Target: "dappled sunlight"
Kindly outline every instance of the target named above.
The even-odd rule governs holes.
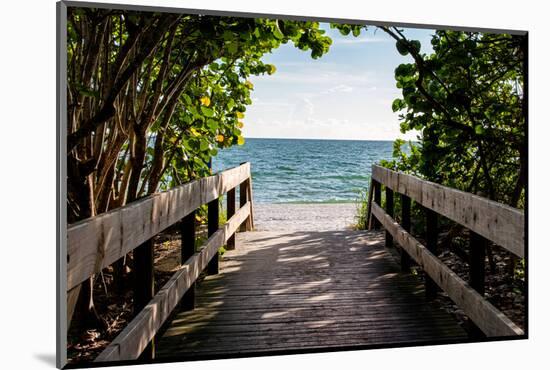
[[[276,260],[279,262],[293,262],[291,263],[297,262],[295,263],[301,262],[306,260],[309,261],[315,261],[326,260],[326,257],[323,257],[319,255],[321,254],[316,254],[314,255],[306,255],[298,257],[288,256],[290,257],[281,257]]]
[[[446,336],[457,337],[463,333],[441,313],[433,314],[416,288],[413,277],[403,274],[383,245],[383,232],[370,233],[350,231],[326,232],[260,232],[237,233],[236,249],[225,253],[221,259],[220,274],[205,277],[197,292],[197,307],[194,311],[178,313],[158,344],[158,355],[167,357],[174,351],[188,355],[205,353],[230,353],[260,350],[338,346],[343,344],[358,345],[394,342],[400,338],[439,338],[441,333],[433,323],[443,320],[445,327],[453,327]]]
[[[400,274],[395,272],[393,273],[387,273],[376,278],[373,280],[378,280],[393,279],[393,278],[398,276]]]
[[[386,253],[382,251],[372,253],[368,258],[367,256],[367,260],[373,260],[382,259],[386,258]]]
[[[309,289],[325,285],[332,281],[331,277],[326,279],[319,281],[304,283],[301,284],[297,286],[296,285],[285,287],[287,288],[273,289],[267,292],[271,295],[278,294],[288,293],[290,292],[302,289]]]
[[[261,318],[266,319],[279,318],[287,316],[291,316],[296,313],[301,311],[305,311],[308,309],[306,308],[290,308],[283,311],[279,311],[267,312],[261,314]]]
[[[323,294],[311,297],[304,300],[304,301],[309,302],[320,302],[329,300],[334,298],[334,294],[330,293],[326,293],[328,294]]]

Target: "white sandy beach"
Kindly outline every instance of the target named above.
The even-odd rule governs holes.
[[[260,231],[317,231],[340,230],[350,229],[355,222],[357,204],[353,203],[338,203],[336,204],[254,204],[254,216],[255,230]]]

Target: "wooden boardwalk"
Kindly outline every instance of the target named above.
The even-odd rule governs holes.
[[[466,334],[451,316],[426,299],[435,295],[438,285],[487,338],[527,338],[525,332],[483,297],[486,243],[493,242],[521,259],[525,256],[525,217],[523,211],[474,195],[374,165],[372,171],[368,211],[370,231],[314,231],[290,220],[283,211],[269,217],[286,223],[284,227],[254,232],[254,211],[250,162],[239,166],[183,184],[167,191],[151,195],[109,212],[69,225],[67,232],[67,272],[66,293],[59,301],[68,305],[58,318],[69,325],[83,283],[132,251],[134,255],[133,273],[141,282],[134,285],[134,304],[137,314],[93,362],[113,362],[152,358],[155,349],[157,359],[212,358],[282,352],[300,352],[334,348],[361,348],[393,345],[469,341]],[[469,282],[465,281],[437,258],[438,218],[443,216],[469,230]],[[181,232],[181,264],[166,283],[154,292],[154,236],[177,223]],[[410,234],[412,201],[420,206],[426,221],[424,245]],[[208,238],[196,252],[196,210],[203,205],[208,207]],[[425,282],[406,272],[412,260],[425,272]],[[220,197],[224,194],[227,202],[227,221],[220,225],[219,214]],[[399,265],[384,246],[396,245],[402,253]],[[201,273],[206,271],[212,274],[199,284],[196,301],[191,291]],[[219,266],[218,251],[221,246],[234,246],[236,236],[238,248],[225,253]],[[397,195],[401,201],[399,223],[394,217],[394,201]],[[299,216],[302,221],[312,215],[318,228],[319,212],[307,212]],[[188,307],[196,303],[194,311],[180,312],[178,307]],[[333,230],[338,226],[328,221],[324,230]],[[382,209],[382,189],[385,193],[385,203]],[[385,236],[374,229],[385,228]]]
[[[382,232],[373,231],[280,232],[249,232],[237,234],[237,249],[225,253],[220,264],[220,274],[207,276],[198,286],[194,311],[176,312],[166,326],[166,330],[156,342],[156,359],[222,356],[279,351],[297,351],[344,347],[466,340],[467,336],[453,317],[426,300],[422,283],[413,275],[400,272],[400,267],[384,246]]]

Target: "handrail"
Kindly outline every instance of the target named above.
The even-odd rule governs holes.
[[[419,204],[460,224],[499,245],[521,258],[525,256],[524,228],[525,222],[524,212],[500,203],[472,194],[431,182],[400,172],[393,171],[373,164],[372,171],[372,179],[386,186],[399,193],[406,195]]]
[[[374,165],[372,169],[372,179],[371,188],[375,189],[369,193],[369,219],[373,216],[380,222],[386,231],[386,245],[390,244],[394,241],[413,259],[417,262],[427,275],[426,287],[427,293],[431,281],[435,282],[466,314],[473,323],[487,336],[512,336],[523,335],[524,331],[511,321],[507,316],[492,305],[479,293],[437,258],[429,240],[434,240],[434,236],[427,235],[428,247],[424,246],[393,218],[393,202],[386,202],[386,211],[380,207],[380,185],[386,186],[386,196],[393,198],[395,191],[425,207],[427,211],[441,214],[498,244],[520,257],[524,257],[524,216],[522,211],[464,192],[420,179],[413,176]],[[484,269],[483,257],[477,268]],[[483,281],[476,282],[482,286],[479,290],[483,291]],[[505,240],[506,236],[511,237],[510,241]],[[410,209],[405,211],[410,215]],[[411,221],[407,220],[407,226]]]
[[[218,250],[235,232],[250,214],[251,202],[249,201],[231,217],[225,225],[209,238],[202,249],[186,261],[147,305],[106,348],[94,361],[98,362],[128,360],[136,360],[144,350],[186,292],[196,280]]]
[[[197,278],[199,274],[217,254],[217,250],[229,240],[243,223],[246,231],[252,230],[253,221],[252,217],[251,180],[250,163],[246,162],[238,166],[210,176],[192,181],[170,190],[152,195],[106,213],[69,225],[67,239],[67,298],[68,322],[70,323],[80,288],[80,284],[127,254],[152,238],[166,228],[194,215],[194,211],[204,204],[209,204],[209,209],[217,210],[219,197],[226,193],[232,196],[227,199],[235,202],[235,188],[240,187],[240,208],[232,214],[228,211],[230,218],[222,228],[218,229],[218,212],[210,221],[209,229],[213,230],[203,249],[187,260],[169,281],[127,327],[132,329],[132,336],[143,338],[134,330],[146,330],[148,343],[172,309]],[[137,348],[133,342],[133,350],[127,348],[124,353],[131,353],[136,356],[143,351],[142,341]],[[159,319],[147,316],[152,312],[158,312],[159,308],[163,312]],[[139,318],[155,325],[143,325],[136,321]],[[120,346],[119,337],[111,344]],[[112,353],[112,346],[107,347]]]

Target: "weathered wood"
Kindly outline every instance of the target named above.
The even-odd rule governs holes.
[[[253,211],[254,209],[253,204],[252,181],[252,176],[250,176],[240,185],[240,204],[241,206],[247,202],[251,202],[251,209],[250,216],[242,227],[240,231],[252,231],[254,228],[254,222]],[[243,189],[246,190],[244,194],[242,193]],[[240,164],[247,163],[244,162]]]
[[[381,185],[379,181],[376,181],[373,177],[372,181],[374,188],[374,203],[377,204],[381,206]],[[373,218],[373,229],[378,230],[381,226],[379,221],[375,218]],[[372,214],[372,206],[371,208],[371,216]]]
[[[154,245],[152,239],[151,239],[138,246],[134,251],[134,266],[133,270],[134,286],[133,308],[135,313],[139,312],[151,300],[154,295],[154,278],[153,278]]]
[[[438,216],[435,212],[428,208],[424,208],[425,212],[426,222],[425,238],[426,242],[426,247],[433,255],[437,256],[438,236]],[[437,291],[437,286],[435,282],[430,278],[427,274],[425,277],[425,286],[426,296],[428,299],[432,299],[436,297]]]
[[[488,245],[487,240],[478,234],[470,230],[469,247],[470,251],[469,256],[469,285],[483,296],[485,291],[485,252]],[[483,333],[472,320],[469,319],[467,324],[470,337],[474,339],[479,339],[484,337]]]
[[[372,177],[397,192],[408,196],[419,204],[436,212],[474,231],[487,239],[492,241],[523,259],[525,253],[524,227],[525,223],[524,212],[497,202],[492,201],[482,197],[454,189],[399,172],[394,171],[375,165],[372,169]]]
[[[239,189],[239,201],[240,207],[241,207],[248,202],[248,198],[247,181],[245,180],[240,184]],[[246,224],[247,220],[243,225],[242,224],[239,231],[244,232],[248,230],[248,225]]]
[[[133,301],[133,305],[134,315],[140,312],[154,296],[154,244],[152,238],[134,249],[134,264],[133,273],[134,283],[133,290],[134,294]],[[149,344],[142,353],[140,358],[144,360],[154,359],[155,347],[154,339],[152,339]]]
[[[219,201],[220,200],[216,199],[208,203],[208,237],[210,237],[218,231],[219,227]],[[210,261],[207,268],[207,273],[212,275],[213,274],[217,274],[219,271],[219,251],[214,256]]]
[[[401,224],[404,230],[410,233],[411,231],[411,199],[407,196],[401,193]],[[410,268],[411,264],[410,258],[407,252],[402,248],[400,248],[400,258],[401,270],[405,272],[410,272]]]
[[[410,274],[403,274],[383,244],[383,233],[358,231],[302,232],[281,232],[238,233],[239,248],[225,253],[220,266],[220,274],[206,277],[199,285],[197,293],[197,309],[192,312],[178,312],[170,323],[158,343],[157,358],[217,354],[254,353],[258,351],[289,350],[364,345],[393,344],[397,342],[418,343],[424,341],[466,340],[466,335],[451,315],[425,302],[421,281]]]
[[[236,189],[232,189],[227,192],[227,219],[231,218],[235,213],[236,201]],[[235,249],[235,235],[233,235],[228,239],[226,248],[227,250],[231,250]]]
[[[392,218],[394,215],[394,193],[391,188],[387,187],[385,187],[385,205],[386,213],[388,213]],[[386,229],[385,236],[385,246],[389,248],[394,246],[393,245],[393,240],[391,235]]]
[[[247,231],[253,231],[254,229],[254,208],[252,179],[251,175],[247,180],[248,201],[249,201],[251,205],[250,208],[250,215],[248,219],[247,220]]]
[[[195,216],[197,211],[193,211],[183,218],[180,225],[181,241],[181,262],[182,264],[195,254],[196,224]],[[193,283],[185,293],[181,301],[180,308],[183,310],[193,310],[195,307],[195,283]]]
[[[411,235],[407,232],[380,207],[373,204],[373,213],[381,222],[385,229],[390,231],[394,238],[420,266],[448,295],[466,314],[487,336],[516,336],[521,335],[525,333],[505,315],[486,300]]]
[[[193,181],[168,191],[152,195],[104,214],[69,225],[67,245],[68,254],[67,273],[67,289],[70,290],[95,273],[106,267],[161,231],[177,222],[203,204],[210,202],[250,177],[250,164],[246,163],[240,166],[227,170],[215,175]]]
[[[136,359],[142,352],[178,303],[183,295],[195,281],[198,277],[201,271],[205,269],[218,250],[237,229],[250,214],[250,203],[247,203],[237,211],[232,218],[209,238],[201,250],[188,259],[185,263],[159,291],[147,305],[125,328],[101,354],[96,358],[95,362],[129,360]]]
[[[373,197],[373,182],[371,178],[367,199],[367,211],[366,218],[367,216],[366,222],[366,226],[368,230],[372,230],[372,222],[371,205]]]

